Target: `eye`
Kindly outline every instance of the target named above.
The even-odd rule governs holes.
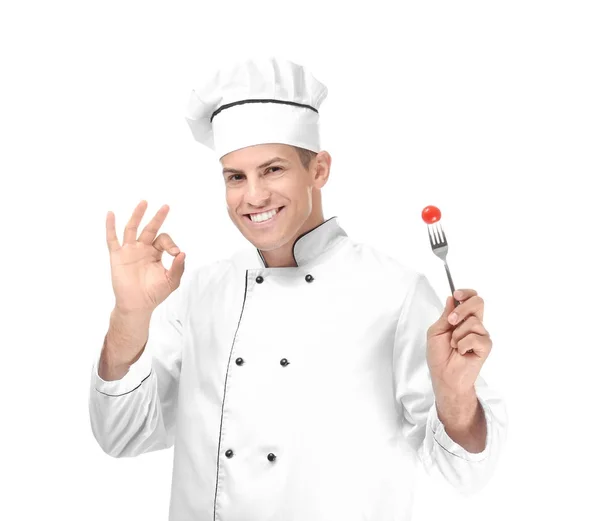
[[[281,170],[281,168],[277,166],[274,166],[267,168],[267,171],[273,169],[277,169]]]
[[[236,177],[240,177],[243,175],[239,174],[234,174],[228,177],[228,181],[234,180],[232,179]]]

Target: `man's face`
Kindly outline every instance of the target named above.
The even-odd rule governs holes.
[[[233,222],[247,240],[260,250],[268,251],[283,247],[296,237],[304,224],[309,218],[313,209],[313,188],[321,188],[323,181],[314,175],[316,171],[312,166],[305,170],[295,149],[289,145],[279,144],[260,144],[230,152],[221,158],[226,194],[227,211]],[[278,211],[274,216],[272,210]]]

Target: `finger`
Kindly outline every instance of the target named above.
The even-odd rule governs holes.
[[[157,251],[161,252],[166,251],[175,256],[180,251],[179,249],[172,239],[169,234],[165,233],[161,233],[154,241],[152,244]]]
[[[149,245],[153,242],[156,237],[158,231],[164,222],[169,210],[169,205],[163,205],[158,211],[149,223],[145,226],[138,239],[138,241]]]
[[[113,212],[109,211],[106,217],[106,239],[109,251],[111,252],[117,250],[121,247],[116,233],[115,224],[115,216]]]
[[[486,329],[476,316],[471,316],[454,329],[451,336],[451,345],[456,346],[459,341],[464,338],[471,333],[475,333],[483,336],[488,335],[488,331]]]
[[[130,219],[125,228],[123,244],[133,244],[136,242],[137,234],[137,229],[139,225],[147,207],[147,202],[143,199],[136,207]]]
[[[473,296],[477,296],[477,292],[473,289],[467,288],[460,288],[462,289],[457,289],[455,290],[453,295],[457,300],[462,301],[463,301]]]
[[[454,313],[450,313],[448,320],[451,324],[459,324],[470,316],[472,315],[477,317],[481,322],[483,321],[484,307],[484,301],[480,296],[476,295],[468,298],[458,305],[453,311],[458,317],[455,322],[450,322],[450,318]]]
[[[472,333],[458,342],[458,350],[461,355],[464,355],[470,351],[476,355],[482,357],[486,358],[491,350],[492,343],[489,336],[483,336],[473,333]]]
[[[181,280],[185,267],[184,263],[185,259],[185,253],[179,252],[175,257],[170,268],[167,273],[168,277],[172,282],[172,287],[175,288],[179,287]]]
[[[447,297],[443,311],[439,319],[430,326],[427,331],[427,337],[428,339],[434,336],[440,335],[452,330],[453,326],[448,323],[448,316],[454,308],[454,303],[452,297]]]

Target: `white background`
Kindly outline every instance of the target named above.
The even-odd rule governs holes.
[[[439,206],[450,247],[448,261],[457,288],[475,288],[486,302],[484,322],[495,344],[482,373],[488,384],[505,393],[510,421],[508,445],[490,485],[475,497],[463,499],[445,483],[422,472],[417,489],[414,520],[597,519],[598,447],[598,241],[596,214],[600,160],[600,19],[597,1],[540,1],[366,2],[272,2],[42,1],[3,2],[0,11],[0,144],[2,269],[1,464],[3,484],[0,519],[130,520],[167,518],[173,449],[130,459],[112,459],[102,452],[91,434],[87,406],[91,365],[100,348],[114,301],[105,236],[106,211],[115,211],[119,237],[136,204],[145,198],[150,204],[141,226],[165,203],[172,208],[163,227],[186,253],[187,268],[229,255],[246,241],[228,219],[219,164],[210,151],[194,141],[182,115],[191,90],[220,59],[242,52],[273,52],[305,64],[330,90],[321,108],[322,145],[333,157],[331,178],[323,193],[325,218],[337,216],[350,236],[386,251],[428,275],[442,300],[450,293],[443,265],[431,252],[420,210],[430,203]]]

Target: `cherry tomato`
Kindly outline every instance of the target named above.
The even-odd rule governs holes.
[[[424,208],[422,212],[422,219],[428,224],[433,224],[441,219],[441,213],[439,209],[435,206],[430,205]]]

